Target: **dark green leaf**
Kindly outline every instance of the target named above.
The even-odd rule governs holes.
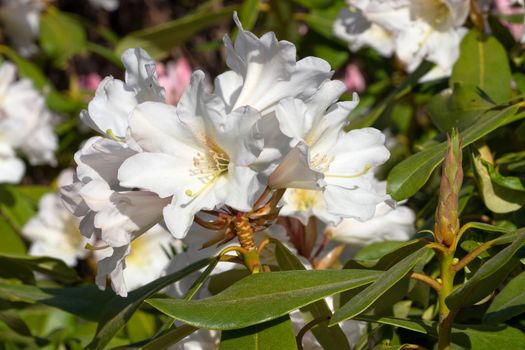
[[[472,325],[459,325],[455,324],[452,329],[451,339],[453,343],[467,349],[484,350],[504,349],[507,350],[521,350],[525,348],[525,334],[521,330],[504,325],[498,326]]]
[[[280,318],[264,323],[241,329],[225,331],[222,332],[221,339],[220,350],[236,350],[240,349],[247,350],[256,350],[273,349],[292,350],[297,349],[296,341],[293,327],[289,316],[285,316]]]
[[[471,30],[463,39],[460,46],[460,55],[453,68],[450,82],[452,86],[456,83],[460,83],[466,86],[476,87],[482,90],[493,100],[497,103],[501,103],[509,100],[511,96],[511,72],[505,48],[501,45],[495,37],[491,36],[485,36],[476,30]]]
[[[324,349],[329,350],[342,350],[350,348],[346,335],[338,325],[332,327],[328,327],[327,323],[325,322],[319,324],[311,329],[312,333]],[[282,270],[307,270],[297,257],[291,252],[278,240],[272,239],[272,241],[276,246],[275,251],[275,255],[279,265]],[[327,320],[332,317],[332,313],[326,301],[320,300],[300,309],[303,318],[306,324],[315,319],[319,319],[326,318]]]
[[[197,328],[187,325],[181,325],[181,326],[168,330],[164,332],[160,335],[156,337],[152,340],[143,345],[142,350],[151,350],[164,349],[178,342],[191,334],[197,330]]]
[[[173,299],[151,299],[146,302],[170,316],[181,321],[200,328],[221,329],[233,329],[242,328],[277,318],[290,312],[331,295],[371,283],[377,279],[380,273],[375,271],[367,270],[312,270],[307,271],[286,271],[254,274],[243,279],[217,295],[205,299],[188,301]]]
[[[525,229],[521,229],[516,232],[517,236],[510,245],[502,250],[493,257],[483,264],[469,280],[453,292],[446,300],[447,305],[453,310],[457,310],[461,307],[472,305],[479,301],[492,292],[506,277],[515,263],[514,255],[525,242]],[[504,235],[502,238],[509,235]]]
[[[406,199],[416,193],[426,182],[432,173],[440,164],[444,158],[446,147],[446,141],[429,147],[420,152],[415,154],[401,162],[392,169],[388,177],[388,193],[396,200]],[[491,110],[480,115],[478,121],[461,134],[463,147],[468,145],[488,134],[494,130],[500,127],[525,116],[521,114],[516,116],[517,106],[512,106],[499,110]]]
[[[495,324],[501,323],[524,312],[525,312],[525,272],[523,272],[512,279],[494,299],[487,311],[484,317],[484,321],[488,323]]]
[[[235,5],[225,7],[215,11],[200,11],[172,21],[166,22],[154,27],[130,33],[119,42],[115,50],[119,55],[127,49],[135,47],[140,47],[146,50],[150,55],[156,59],[162,59],[168,54],[170,50],[182,44],[197,32],[215,25],[226,19],[231,18],[233,11],[238,7]]]
[[[505,176],[501,175],[497,169],[489,162],[483,161],[484,164],[487,169],[491,179],[494,183],[505,188],[517,191],[525,191],[525,180],[522,178],[510,176]]]
[[[377,300],[394,286],[398,282],[409,273],[424,255],[428,248],[423,247],[408,256],[383,273],[378,280],[366,288],[335,312],[329,324],[332,325],[351,318],[365,311]]]
[[[239,18],[242,24],[244,29],[249,31],[252,30],[256,22],[259,12],[260,0],[246,0],[240,9],[239,14]]]

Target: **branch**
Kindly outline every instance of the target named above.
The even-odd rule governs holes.
[[[417,280],[424,283],[428,285],[438,292],[442,289],[442,285],[434,279],[424,274],[415,272],[411,272],[410,278]]]

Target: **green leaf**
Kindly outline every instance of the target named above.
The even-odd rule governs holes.
[[[505,227],[492,225],[480,222],[467,222],[461,229],[461,230],[472,229],[477,229],[490,232],[510,233],[513,231]]]
[[[390,172],[388,176],[387,188],[390,195],[396,200],[401,200],[412,196],[424,185],[432,173],[440,164],[443,161],[447,145],[443,142],[429,147],[420,152],[415,154],[396,165]],[[480,115],[476,123],[467,129],[461,134],[463,148],[490,133],[494,130],[525,116],[522,114],[516,115],[517,106],[511,106],[500,110],[490,110]]]
[[[264,323],[241,329],[224,331],[222,332],[221,337],[220,350],[236,350],[241,349],[246,350],[273,349],[292,350],[297,349],[296,341],[293,327],[289,316],[286,316]]]
[[[16,255],[0,254],[0,274],[2,273],[2,269],[9,265],[12,268],[26,269],[30,271],[35,271],[47,275],[65,283],[70,283],[77,282],[80,280],[75,270],[69,267],[61,260],[49,257],[18,256]]]
[[[398,327],[419,333],[432,335],[435,328],[436,328],[437,324],[436,322],[432,322],[421,320],[408,319],[404,319],[393,317],[385,317],[369,315],[360,315],[353,318],[356,320],[375,323],[383,324]]]
[[[525,333],[518,329],[506,325],[496,326],[474,325],[462,325],[454,324],[452,330],[451,339],[453,343],[461,346],[466,349],[485,350],[503,349],[508,350],[521,350],[525,348]]]
[[[439,94],[432,97],[426,107],[428,114],[436,126],[443,132],[449,132],[453,128],[457,128],[461,131],[475,123],[478,116],[488,109],[494,107],[494,104],[483,97],[478,89],[470,86],[464,86],[457,82],[453,87],[452,92],[450,89],[444,90]]]
[[[512,279],[494,299],[491,304],[486,313],[483,320],[488,323],[494,324],[503,323],[509,319],[525,312],[525,272],[523,272]]]
[[[43,50],[53,59],[53,63],[58,67],[65,68],[68,60],[73,56],[83,51],[86,46],[86,34],[81,24],[72,17],[54,7],[49,7],[40,18],[40,28],[39,32],[40,36],[40,44]]]
[[[422,240],[412,240],[407,242],[379,242],[368,245],[359,251],[354,258],[358,263],[370,268],[377,270],[387,270],[409,255],[426,245],[426,243]],[[344,268],[351,268],[351,261],[349,261]]]
[[[367,270],[311,270],[307,271],[288,271],[261,273],[248,276],[217,295],[205,299],[188,301],[173,299],[151,299],[146,302],[170,316],[181,321],[200,328],[219,329],[233,329],[242,328],[277,318],[297,309],[328,296],[371,283],[377,279],[380,273],[375,271]]]
[[[504,280],[516,262],[514,255],[525,242],[525,228],[517,231],[516,234],[517,236],[512,243],[483,264],[470,279],[447,297],[446,302],[451,310],[456,310],[462,307],[472,305],[481,300],[486,296],[493,292],[496,287]],[[504,242],[504,239],[496,239],[491,242]],[[505,234],[502,238],[507,238]]]
[[[16,186],[0,186],[0,212],[14,229],[20,232],[22,228],[28,220],[36,214],[36,209],[37,205],[32,201],[22,194]]]
[[[11,310],[7,310],[5,311],[0,311],[0,321],[5,323],[11,329],[21,335],[29,337],[33,337],[31,331],[28,325],[19,317],[15,311]]]
[[[107,311],[99,321],[97,332],[93,340],[85,349],[96,350],[103,349],[115,335],[126,323],[135,312],[141,306],[145,299],[150,297],[163,288],[173,283],[210,264],[213,261],[218,259],[215,258],[201,260],[175,273],[165,276],[153,281],[142,287],[129,293],[128,298],[122,298],[113,294],[113,298],[106,304],[110,306]]]
[[[197,330],[197,328],[187,325],[181,325],[181,326],[168,330],[162,333],[156,337],[152,340],[143,345],[142,350],[151,350],[164,349],[178,342],[191,334]]]
[[[332,325],[354,317],[365,311],[377,300],[388,291],[397,283],[410,272],[425,254],[424,254],[429,248],[423,247],[408,256],[383,273],[379,279],[355,296],[338,310],[334,314],[329,325]]]
[[[472,159],[476,176],[483,201],[488,209],[496,213],[506,213],[515,211],[521,208],[525,203],[525,192],[517,191],[504,187],[494,182],[491,177],[488,167],[489,163],[483,160],[481,155],[477,154],[472,154]]]
[[[351,349],[346,336],[338,324],[332,327],[328,327],[327,323],[325,322],[319,324],[311,329],[312,333],[324,349],[329,350],[342,350]],[[279,240],[271,239],[275,246],[275,255],[279,265],[282,270],[307,270],[297,257],[286,248]],[[319,300],[300,309],[303,318],[306,324],[315,319],[320,319],[324,318],[328,320],[332,315],[330,308],[325,300]]]
[[[460,55],[453,68],[450,80],[451,86],[457,83],[460,83],[466,86],[476,87],[482,90],[493,100],[497,103],[501,103],[509,100],[512,92],[511,87],[511,72],[505,48],[501,45],[495,37],[491,36],[486,37],[476,30],[471,30],[463,39],[460,46]]]
[[[96,286],[92,285],[70,288],[40,288],[28,285],[22,285],[4,282],[0,278],[0,297],[9,301],[16,302],[40,303],[58,308],[91,321],[99,321],[97,332],[92,342],[88,345],[86,349],[103,349],[115,335],[126,323],[142,304],[145,299],[151,296],[163,288],[177,281],[206,266],[217,258],[212,258],[199,261],[179,271],[151,282],[144,286],[129,293],[126,298],[122,298],[110,290],[100,291]]]
[[[487,168],[489,174],[492,181],[493,182],[498,185],[505,188],[517,191],[525,191],[525,181],[523,178],[510,176],[505,176],[501,175],[497,169],[489,162],[483,161],[484,166]]]
[[[224,20],[231,18],[233,11],[238,7],[234,4],[215,11],[200,11],[175,20],[163,23],[154,27],[141,30],[130,33],[119,42],[115,50],[120,56],[127,48],[140,47],[146,50],[154,59],[161,59],[167,56],[170,50],[182,44],[190,38],[197,32],[215,25]]]

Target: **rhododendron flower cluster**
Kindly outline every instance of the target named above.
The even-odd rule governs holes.
[[[470,0],[422,0],[418,1],[402,0],[387,0],[383,1],[367,0],[348,0],[348,8],[342,9],[334,25],[334,31],[335,35],[348,42],[351,50],[355,51],[366,46],[373,48],[384,56],[390,56],[394,53],[406,67],[407,71],[412,72],[425,60],[435,63],[435,68],[425,75],[421,80],[428,80],[450,75],[453,65],[459,56],[459,43],[468,30],[463,25],[468,15]]]
[[[142,49],[130,49],[121,56],[126,72],[124,82],[107,76],[101,83],[87,110],[82,113],[82,120],[101,135],[88,140],[75,156],[78,167],[74,184],[62,188],[62,196],[69,209],[80,218],[80,231],[87,237],[95,237],[99,245],[113,248],[112,256],[107,257],[97,279],[99,286],[104,287],[107,273],[111,278],[114,289],[124,296],[122,273],[133,240],[160,222],[177,238],[185,238],[194,222],[223,233],[224,242],[234,238],[241,226],[227,218],[246,217],[245,223],[256,232],[270,226],[282,207],[295,207],[282,215],[315,216],[335,226],[344,218],[367,220],[374,216],[377,205],[392,200],[375,186],[374,170],[388,159],[390,153],[384,145],[385,137],[379,130],[368,128],[344,132],[348,115],[359,102],[356,94],[351,101],[336,102],[347,87],[341,82],[330,80],[333,73],[328,63],[318,58],[310,57],[297,61],[295,46],[268,33],[259,38],[244,29],[235,16],[239,32],[234,44],[226,35],[227,63],[230,70],[216,77],[213,92],[206,92],[204,72],[193,72],[189,85],[175,107],[166,102],[164,90],[158,83],[153,60]],[[203,219],[206,214],[219,217],[215,223]]]
[[[25,170],[24,162],[16,156],[15,150],[21,150],[32,165],[48,164],[55,165],[54,153],[58,147],[58,141],[53,129],[55,116],[48,110],[45,99],[33,86],[32,81],[28,79],[22,79],[16,80],[17,69],[11,62],[4,62],[0,67],[0,183],[18,183],[24,174]]]

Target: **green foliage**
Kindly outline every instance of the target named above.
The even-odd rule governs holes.
[[[228,330],[246,327],[280,317],[294,310],[331,295],[362,286],[374,282],[381,273],[368,270],[331,270],[315,271],[287,271],[257,274],[246,277],[219,294],[205,299],[186,301],[175,299],[148,299],[148,303],[159,310],[176,319],[197,327]],[[211,309],[215,310],[213,314],[208,313]],[[253,299],[257,299],[258,303],[253,303]]]

